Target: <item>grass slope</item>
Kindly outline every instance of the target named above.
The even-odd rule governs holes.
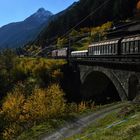
[[[60,128],[60,129],[64,127],[66,124],[71,123],[74,121],[74,123],[76,119],[80,119],[80,118],[88,116],[99,111],[99,110],[103,110],[116,105],[121,106],[122,106],[120,102],[116,102],[118,103],[114,103],[106,105],[101,106],[97,106],[93,109],[88,109],[83,112],[75,113],[73,113],[69,116],[64,117],[56,119],[50,119],[42,123],[37,125],[36,123],[31,129],[29,129],[21,134],[18,138],[17,140],[38,140],[40,139],[48,136],[48,134],[50,134],[54,132]]]
[[[139,106],[131,105],[127,105],[120,110],[122,111],[116,111],[108,115],[102,119],[101,119],[95,123],[90,125],[89,127],[83,130],[83,132],[65,140],[140,140],[140,113]]]

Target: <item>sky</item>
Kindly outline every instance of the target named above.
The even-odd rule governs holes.
[[[77,0],[0,0],[0,27],[9,23],[14,22],[21,21],[28,17],[32,14],[36,12],[39,8],[45,8],[45,9],[50,11],[54,14],[55,14],[63,10],[69,6],[75,1],[79,1]]]

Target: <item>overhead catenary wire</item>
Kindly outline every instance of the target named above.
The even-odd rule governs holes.
[[[45,47],[37,52],[34,56],[35,57],[40,53],[47,49],[51,48],[55,48],[55,46],[54,45],[50,45],[50,47],[46,46],[48,47]]]
[[[94,14],[105,5],[110,1],[112,0],[108,0],[106,1],[98,7],[88,15],[85,17],[74,26],[65,33],[62,37],[66,36],[70,31],[74,29],[82,23],[92,15]]]
[[[86,20],[92,15],[94,14],[99,10],[105,5],[111,1],[112,0],[107,0],[102,4],[89,14],[80,21],[74,26],[70,29],[63,35],[62,34],[62,38],[68,35],[70,31],[76,28],[77,27]],[[44,48],[35,54],[34,56],[36,56],[40,53],[49,48],[47,47]],[[52,44],[54,43],[53,41]]]

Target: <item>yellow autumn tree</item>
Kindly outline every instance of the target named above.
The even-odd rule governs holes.
[[[11,125],[10,123],[8,127],[6,127],[6,128],[2,134],[3,135],[3,139],[6,140],[15,140],[18,134],[21,133],[22,129],[23,130],[21,126],[19,124],[15,123],[11,123]]]
[[[40,88],[35,89],[31,95],[26,98],[25,98],[21,88],[17,87],[12,92],[8,94],[3,103],[2,108],[0,111],[0,115],[2,115],[4,119],[5,124],[3,132],[3,138],[6,140],[10,140],[15,139],[16,136],[20,134],[23,130],[33,126],[36,122],[40,122],[44,121],[48,119],[51,119],[59,117],[63,115],[65,111],[66,105],[64,98],[64,94],[59,85],[57,84],[52,84],[46,89],[38,89]]]
[[[15,139],[16,135],[20,132],[22,131],[22,127],[20,125],[20,119],[23,113],[23,106],[25,101],[25,97],[24,96],[19,88],[15,88],[12,92],[8,94],[4,101],[2,106],[2,110],[1,112],[4,118],[4,122],[5,126],[4,126],[5,128],[2,134],[3,134],[3,138],[6,140],[10,140]]]
[[[108,22],[102,25],[103,26],[93,27],[91,30],[91,34],[92,38],[94,41],[98,41],[104,39],[106,36],[106,31],[111,28],[112,24],[112,22]]]
[[[139,0],[137,4],[137,10],[140,11],[140,0]]]
[[[52,78],[52,81],[59,82],[60,80],[63,76],[63,74],[60,69],[58,69],[54,70],[51,74]]]
[[[57,47],[60,48],[62,48],[66,46],[64,45],[68,42],[67,38],[64,37],[62,38],[59,37],[57,40]]]
[[[56,117],[62,116],[65,110],[66,104],[64,97],[64,93],[58,84],[52,84],[47,90],[47,99],[48,103],[47,101],[48,107],[49,112],[50,110],[50,117],[54,117],[58,116]]]
[[[137,12],[136,10],[136,16],[139,20],[140,16],[140,0],[137,2],[136,8]]]
[[[6,120],[11,121],[17,121],[22,113],[22,107],[24,103],[25,99],[25,98],[21,91],[17,88],[15,88],[13,92],[9,93],[5,99],[5,100],[2,106],[2,110]]]
[[[54,84],[50,86],[49,85],[48,89],[35,89],[33,93],[27,100],[24,106],[24,114],[26,114],[26,118],[30,121],[37,121],[44,120],[50,118],[56,117],[57,116],[62,115],[65,109],[65,101],[63,97],[63,92],[57,84]]]

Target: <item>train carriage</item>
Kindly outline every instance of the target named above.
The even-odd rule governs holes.
[[[58,49],[57,52],[57,56],[60,57],[66,57],[67,55],[67,48],[60,48],[62,49]]]
[[[55,58],[59,58],[57,57],[62,58],[68,57],[67,56],[67,48],[63,48],[61,49],[53,50],[52,53],[52,57]]]
[[[118,48],[119,40],[121,39],[117,39],[113,40],[108,40],[97,43],[92,43],[94,44],[89,45],[88,52],[89,56],[100,55],[117,55],[118,53]]]
[[[72,51],[71,54],[72,57],[84,57],[88,56],[88,50],[83,50],[81,51]]]
[[[121,45],[121,52],[123,55],[134,54],[140,54],[140,35],[135,35],[137,36],[132,36],[126,37],[122,40]]]
[[[57,57],[57,50],[53,50],[51,53],[51,54],[53,58]]]

